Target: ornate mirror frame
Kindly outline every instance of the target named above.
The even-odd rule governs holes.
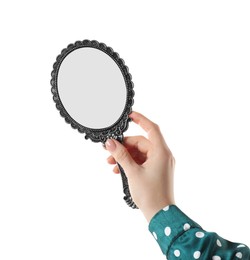
[[[69,44],[67,48],[63,49],[59,55],[57,56],[56,61],[53,65],[53,70],[51,74],[51,91],[53,95],[53,99],[56,104],[56,108],[60,111],[60,115],[64,118],[66,122],[70,124],[72,128],[76,129],[81,133],[85,133],[85,139],[90,139],[94,142],[100,142],[105,143],[108,138],[113,138],[117,139],[122,140],[123,133],[128,129],[128,124],[131,120],[128,116],[132,110],[132,106],[134,102],[134,86],[132,81],[132,77],[127,66],[125,64],[124,60],[120,58],[118,53],[114,52],[114,51],[111,47],[107,47],[104,43],[100,43],[95,40],[85,40],[81,41],[77,41],[73,44]],[[87,47],[95,48],[105,53],[111,57],[121,70],[125,83],[127,91],[127,95],[125,107],[119,119],[115,123],[108,127],[99,129],[95,129],[86,127],[77,122],[69,115],[67,111],[62,104],[58,90],[58,86],[57,82],[58,78],[58,73],[61,65],[65,57],[75,50],[80,48],[84,48]]]

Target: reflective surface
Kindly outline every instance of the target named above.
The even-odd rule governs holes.
[[[120,69],[113,59],[105,53],[97,49],[89,47],[83,47],[75,50],[68,54],[62,62],[58,72],[58,76],[57,83],[59,96],[64,107],[70,116],[81,125],[86,127],[95,129],[108,127],[114,124],[121,116],[126,104],[127,92],[124,78]]]

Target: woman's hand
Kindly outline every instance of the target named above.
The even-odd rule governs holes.
[[[114,139],[110,139],[105,143],[106,148],[112,155],[107,159],[109,164],[116,164],[117,161],[124,170],[127,177],[131,195],[135,203],[143,213],[146,218],[149,222],[154,215],[161,209],[166,206],[171,204],[175,204],[174,199],[174,193],[173,184],[175,160],[162,135],[158,126],[142,115],[136,112],[131,112],[130,117],[135,123],[139,125],[147,132],[148,138],[141,136],[124,137],[123,145]],[[117,164],[114,168],[114,173],[120,173]]]

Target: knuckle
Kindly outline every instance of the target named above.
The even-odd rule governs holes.
[[[160,129],[159,125],[155,123],[154,122],[152,128],[155,130],[159,131]]]
[[[175,158],[172,153],[169,149],[163,148],[162,153],[161,151],[162,157],[163,158],[168,161],[171,165],[175,165]]]
[[[172,153],[170,151],[168,154],[168,161],[170,165],[174,167],[175,165],[175,159]]]

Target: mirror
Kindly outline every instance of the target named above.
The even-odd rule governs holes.
[[[96,129],[110,127],[113,123],[117,121],[122,114],[126,104],[126,85],[121,71],[111,57],[97,49],[89,47],[79,48],[66,56],[60,67],[58,74],[58,90],[60,98],[66,110],[78,123],[87,127]]]
[[[123,138],[123,132],[127,130],[128,124],[130,120],[128,116],[132,110],[134,93],[133,88],[132,77],[125,63],[113,49],[97,41],[83,40],[85,41],[78,41],[62,50],[53,66],[52,77],[51,81],[53,98],[56,104],[56,108],[60,111],[61,116],[64,117],[66,122],[81,133],[85,133],[85,138],[90,139],[94,142],[100,142],[104,144],[108,138],[114,138],[122,142]],[[137,208],[132,199],[130,194],[126,176],[120,165],[118,164],[121,173],[123,184],[123,188],[125,195],[124,199],[130,207]]]

